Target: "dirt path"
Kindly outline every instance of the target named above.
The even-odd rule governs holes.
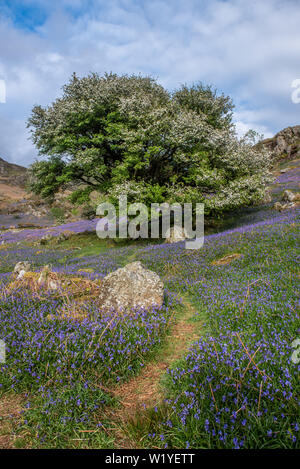
[[[5,395],[0,398],[0,449],[8,449],[15,448],[15,444],[17,437],[14,431],[17,423],[20,419],[20,417],[22,410],[23,396],[14,394],[10,395]]]
[[[196,333],[196,327],[199,328],[199,323],[196,325],[189,321],[194,316],[195,310],[193,306],[186,300],[184,300],[184,312],[179,315],[177,320],[166,337],[163,349],[159,354],[157,358],[146,365],[142,372],[137,376],[116,388],[113,393],[120,403],[120,407],[116,409],[110,409],[105,416],[110,422],[111,426],[111,433],[115,440],[115,448],[132,449],[138,447],[138,443],[131,438],[126,430],[130,421],[133,421],[137,415],[140,419],[146,409],[152,408],[162,403],[163,399],[162,390],[160,384],[161,379],[166,370],[186,352],[190,344],[199,337],[199,333]]]

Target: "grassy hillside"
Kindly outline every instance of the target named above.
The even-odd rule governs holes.
[[[5,177],[16,176],[24,175],[27,173],[27,169],[25,167],[12,163],[7,162],[7,161],[2,158],[0,158],[0,173],[1,177]]]
[[[0,301],[0,337],[7,344],[7,362],[1,366],[0,383],[0,447],[87,448],[165,448],[299,448],[299,364],[292,362],[293,342],[300,334],[299,309],[299,207],[279,213],[266,206],[255,213],[251,223],[206,236],[204,247],[198,251],[186,251],[183,243],[146,245],[142,243],[108,249],[92,232],[75,236],[61,244],[37,245],[41,230],[25,230],[15,233],[6,233],[5,244],[1,245],[0,263],[2,286]],[[166,286],[165,305],[157,310],[128,312],[124,314],[100,313],[97,297],[103,276],[119,267],[137,259],[161,276]],[[52,264],[56,276],[65,280],[63,294],[35,289],[37,273],[46,264]],[[27,259],[32,263],[32,272],[21,282],[12,280],[11,272],[16,262]],[[93,222],[83,222],[73,227],[78,232],[93,228]],[[289,183],[278,180],[274,192],[282,183],[284,190]],[[288,173],[279,173],[288,180]],[[56,228],[58,233],[66,228]],[[10,414],[4,409],[14,409]]]

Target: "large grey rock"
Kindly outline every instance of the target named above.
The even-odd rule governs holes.
[[[127,265],[123,268],[120,268],[106,276],[103,281],[101,287],[101,291],[99,299],[101,309],[108,310],[122,310],[134,308],[143,308],[147,309],[155,305],[160,306],[163,304],[164,292],[164,285],[159,276],[154,272],[147,269],[139,262],[134,262]]]

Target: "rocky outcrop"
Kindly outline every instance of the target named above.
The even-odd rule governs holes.
[[[258,146],[262,145],[268,148],[271,152],[275,161],[283,159],[291,159],[289,160],[300,158],[300,125],[295,126],[286,128],[277,133],[273,138],[266,139],[259,143]]]
[[[103,280],[101,286],[101,292],[99,298],[99,305],[102,310],[122,310],[139,308],[143,308],[147,309],[153,306],[162,306],[164,297],[164,285],[159,276],[154,272],[147,269],[139,262],[134,262],[127,265],[123,268],[120,268],[106,276]]]

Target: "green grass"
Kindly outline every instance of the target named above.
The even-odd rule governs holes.
[[[99,240],[93,232],[77,235],[58,245],[54,240],[40,249],[44,252],[61,252],[61,258],[54,262],[68,264],[72,259],[99,256],[99,266],[104,263],[109,252],[116,261],[116,266],[139,260],[162,277],[169,293],[179,295],[193,305],[194,311],[188,320],[199,337],[190,350],[172,364],[171,371],[162,378],[161,385],[168,402],[159,403],[136,416],[128,425],[131,438],[137,446],[161,448],[235,448],[294,448],[299,446],[296,423],[299,418],[299,372],[290,359],[292,342],[299,334],[299,267],[297,262],[299,238],[297,219],[291,222],[262,226],[247,232],[236,232],[209,239],[202,250],[193,252],[184,250],[181,245],[146,248],[147,241],[131,241],[118,244],[110,240]],[[112,448],[115,443],[104,413],[107,408],[118,404],[106,390],[97,387],[101,374],[101,383],[109,388],[141,372],[140,363],[159,362],[172,354],[172,342],[165,335],[169,333],[163,327],[156,342],[149,345],[149,350],[118,362],[120,354],[117,347],[113,355],[114,366],[112,373],[105,368],[110,356],[114,334],[118,334],[127,343],[135,344],[140,334],[146,341],[148,330],[144,323],[142,327],[133,322],[127,331],[127,323],[107,336],[100,348],[105,357],[105,361],[90,363],[82,380],[80,373],[86,367],[85,350],[91,344],[100,344],[95,339],[96,332],[79,334],[80,326],[73,327],[45,321],[45,313],[54,313],[59,306],[56,302],[27,298],[20,296],[2,299],[0,332],[18,345],[13,362],[1,377],[2,388],[7,392],[27,392],[30,406],[25,412],[17,445],[50,448]],[[232,253],[242,253],[241,257],[227,265],[213,267],[212,262]],[[67,348],[63,334],[70,338],[79,333],[78,338]],[[176,305],[176,322],[187,312]],[[15,258],[14,251],[8,251],[1,256]],[[252,357],[255,352],[255,365],[245,351],[243,343]],[[64,418],[72,413],[72,420],[66,424]],[[40,375],[39,379],[31,374],[32,369]],[[87,419],[79,421],[83,413]],[[89,381],[89,386],[85,387],[85,379]],[[78,399],[85,403],[76,405]]]

